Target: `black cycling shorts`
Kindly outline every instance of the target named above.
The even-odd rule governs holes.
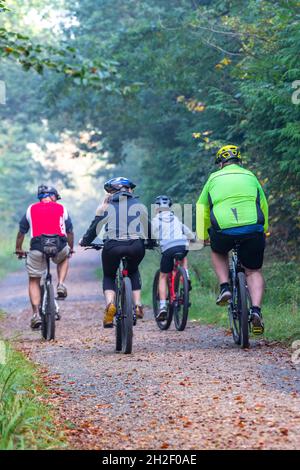
[[[209,231],[211,247],[212,251],[221,254],[226,254],[233,249],[236,240],[240,242],[239,254],[242,265],[246,268],[255,270],[261,268],[263,264],[265,245],[265,236],[263,232],[256,232],[249,234],[241,235],[237,236],[225,234],[217,231],[211,228]]]
[[[145,255],[145,250],[144,241],[139,239],[140,240],[130,240],[126,241],[110,240],[105,242],[102,254],[102,264],[104,276],[103,281],[103,290],[116,290],[116,276],[122,257],[128,257],[128,274],[131,281],[133,290],[141,290],[141,280],[139,270],[139,266]]]
[[[188,253],[188,251],[185,247],[184,245],[180,245],[170,248],[161,254],[162,255],[160,267],[160,271],[163,273],[168,273],[172,272],[174,264],[174,257],[176,253],[180,253],[186,257]]]

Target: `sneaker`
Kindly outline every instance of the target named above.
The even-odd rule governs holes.
[[[231,291],[228,289],[230,288],[225,286],[220,289],[220,293],[217,299],[216,300],[216,304],[220,306],[226,306],[228,302],[232,297]]]
[[[167,306],[165,306],[160,308],[158,314],[156,316],[156,320],[159,321],[165,321],[167,318],[167,312],[168,314]]]
[[[139,305],[136,305],[135,310],[136,315],[137,319],[143,319],[144,317],[144,315],[143,306]]]
[[[260,312],[256,310],[251,309],[250,311],[251,317],[252,327],[252,331],[254,335],[262,335],[264,332],[264,323]]]
[[[41,319],[39,315],[38,314],[34,314],[31,319],[30,324],[30,326],[32,330],[36,330],[40,329],[41,325]]]
[[[117,311],[116,306],[112,303],[110,303],[106,308],[105,310],[103,322],[103,327],[106,328],[113,328],[113,321]]]
[[[57,298],[60,299],[65,299],[67,296],[67,289],[65,285],[63,284],[58,284],[57,289]]]

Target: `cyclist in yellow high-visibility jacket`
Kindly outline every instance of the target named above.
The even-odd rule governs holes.
[[[257,331],[263,332],[263,324],[261,312],[261,306],[264,290],[264,281],[261,270],[263,263],[265,244],[265,234],[268,229],[268,203],[262,187],[254,174],[241,166],[241,155],[237,146],[228,145],[221,148],[217,153],[216,162],[220,166],[220,170],[211,174],[197,202],[197,234],[199,239],[204,241],[210,239],[213,265],[220,283],[220,293],[217,299],[217,305],[226,305],[231,296],[228,277],[229,269],[229,263],[228,252],[233,248],[235,240],[239,240],[240,244],[239,254],[247,276],[247,282],[253,305],[251,310],[252,322]]]

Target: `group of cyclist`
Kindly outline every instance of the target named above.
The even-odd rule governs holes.
[[[158,244],[161,250],[160,277],[159,284],[160,307],[157,320],[165,320],[167,313],[167,278],[173,267],[175,254],[181,253],[184,258],[182,262],[189,278],[187,258],[190,242],[194,240],[195,236],[191,229],[182,223],[173,211],[171,198],[165,195],[156,197],[154,218],[149,218],[147,209],[133,192],[136,186],[129,178],[120,177],[111,179],[105,183],[104,188],[107,194],[103,202],[98,208],[95,216],[86,232],[78,243],[82,246],[88,246],[99,236],[103,237],[104,247],[102,251],[103,287],[106,304],[103,322],[104,328],[112,328],[116,310],[115,288],[117,271],[122,257],[128,257],[128,273],[131,280],[136,316],[140,320],[144,315],[141,298],[141,281],[139,266],[145,255],[145,241],[150,248]],[[220,292],[216,301],[217,305],[226,305],[232,296],[229,283],[229,260],[228,253],[239,240],[239,255],[245,271],[252,304],[250,315],[256,332],[263,333],[264,327],[261,310],[261,306],[264,290],[264,281],[261,270],[263,263],[265,244],[265,235],[268,229],[268,204],[263,190],[256,176],[242,166],[242,160],[239,148],[233,145],[226,145],[219,150],[216,157],[216,163],[220,168],[211,174],[197,202],[197,238],[205,244],[211,244],[212,261],[220,286]],[[69,257],[73,254],[74,240],[72,221],[66,209],[56,202],[61,198],[55,188],[42,185],[38,189],[39,202],[30,206],[20,222],[16,245],[16,254],[23,255],[23,243],[25,234],[31,230],[30,250],[26,262],[29,279],[29,292],[33,313],[31,324],[32,329],[39,328],[40,283],[45,267],[45,261],[40,244],[41,236],[45,234],[60,235],[61,245],[58,255],[52,260],[57,264],[58,279],[57,298],[67,298],[67,290],[64,283],[68,270]]]

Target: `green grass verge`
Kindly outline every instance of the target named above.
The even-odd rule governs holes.
[[[52,411],[49,407],[42,403],[41,399],[47,392],[39,377],[37,369],[22,354],[15,351],[5,342],[0,341],[0,450],[18,450],[59,449],[65,447],[65,441],[62,433],[58,432],[53,421]]]
[[[263,312],[265,323],[265,338],[271,340],[289,342],[300,337],[300,266],[295,262],[286,262],[267,259],[264,268],[264,274],[266,282],[266,291],[263,306]],[[198,252],[190,252],[189,257],[190,273],[193,285],[191,296],[192,306],[190,310],[190,319],[194,319],[204,323],[225,327],[229,327],[227,309],[216,306],[215,301],[218,290],[218,286],[214,272],[211,265],[209,248]],[[143,281],[143,303],[152,306],[152,285],[154,274],[159,266],[160,256],[157,252],[148,252],[141,266],[141,273]]]

